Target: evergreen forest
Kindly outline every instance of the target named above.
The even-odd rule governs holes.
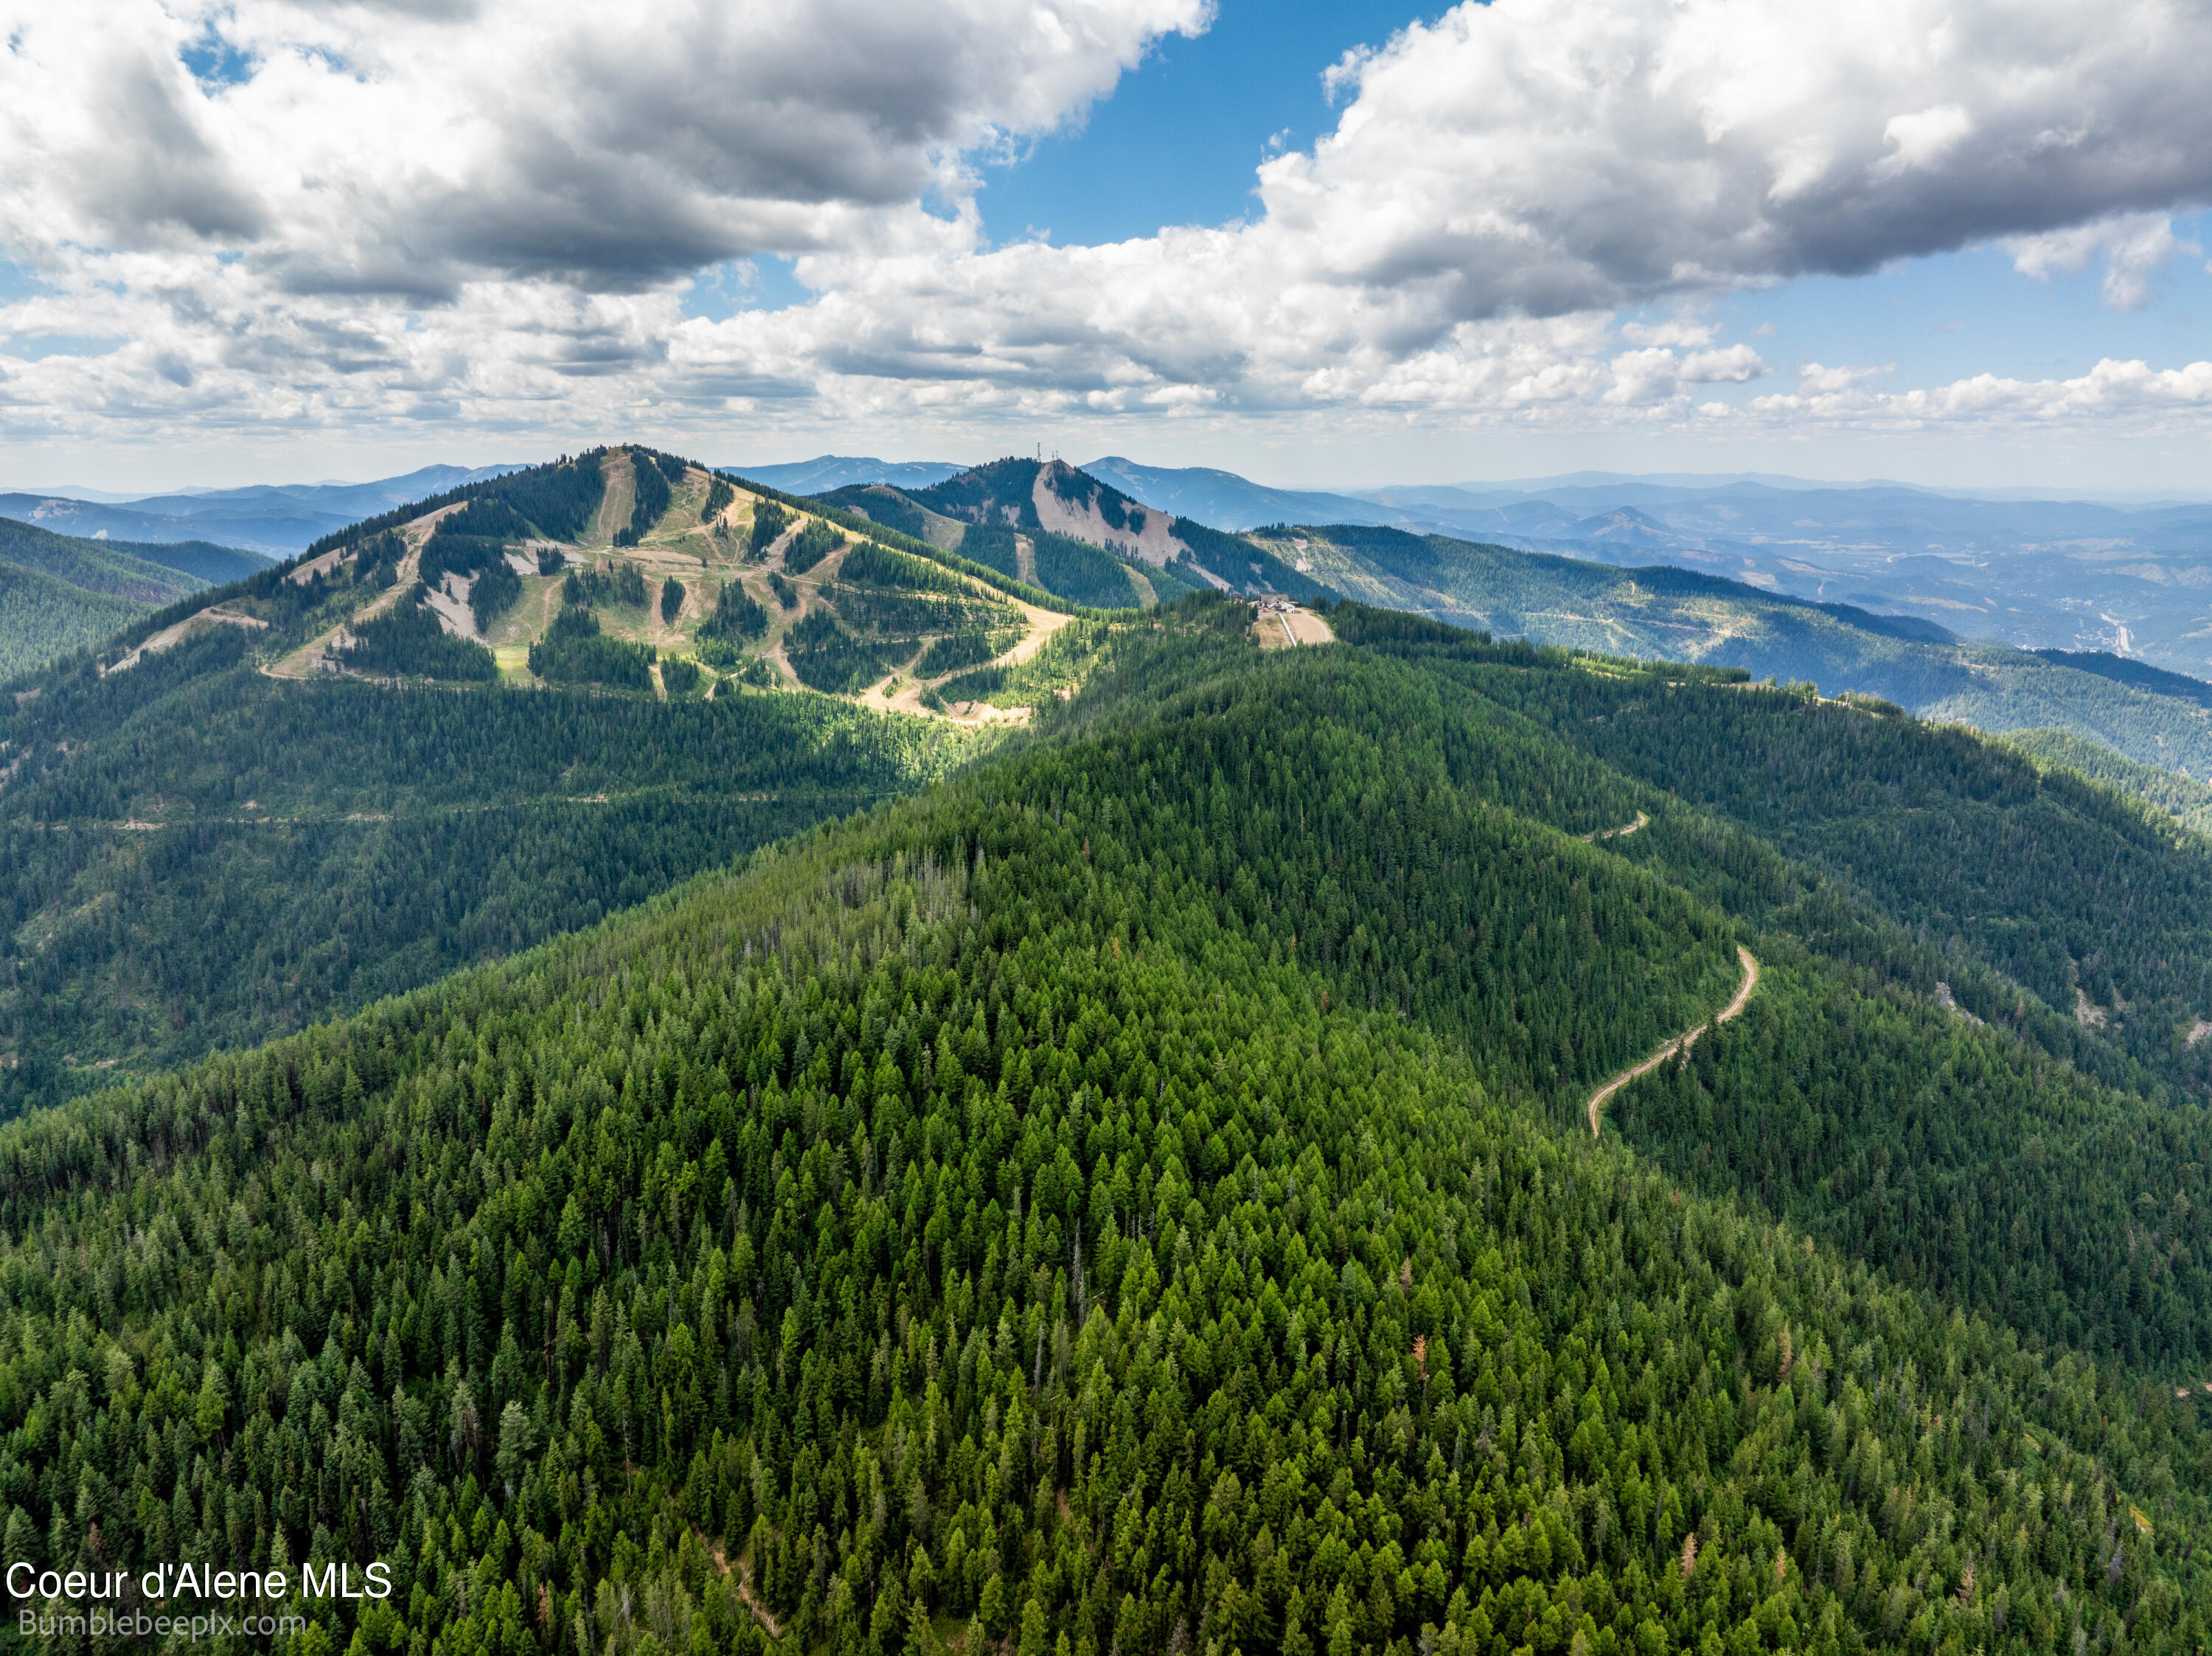
[[[0,796],[1,1107],[9,1113],[221,1049],[244,1046],[598,920],[766,842],[927,783],[975,751],[977,737],[945,727],[896,724],[814,699],[731,695],[676,704],[576,688],[540,692],[494,686],[490,653],[440,630],[425,610],[403,606],[359,628],[358,665],[399,684],[344,677],[290,684],[255,670],[243,629],[222,628],[115,674],[56,672],[20,707],[0,700],[9,779]]]
[[[229,579],[262,567],[263,558],[200,542],[157,545],[59,534],[34,525],[0,517],[0,676],[14,676],[97,643],[150,610],[205,587],[211,579]]]
[[[0,696],[0,1524],[10,1561],[97,1573],[187,1559],[287,1576],[299,1628],[209,1642],[296,1656],[1819,1656],[2203,1655],[2212,1614],[2212,858],[2191,789],[2057,731],[2008,742],[1747,671],[1550,647],[1321,595],[1286,541],[1168,523],[1184,550],[1145,564],[1042,526],[1065,507],[1129,536],[1162,523],[1066,470],[1011,460],[913,496],[900,523],[783,497],[639,447],[567,458],[358,525],[293,563],[148,613]],[[1235,584],[1304,579],[1318,648],[1210,589],[1247,552]],[[316,1597],[301,1568],[387,1564],[389,1598]],[[923,681],[918,712],[855,702],[887,674]],[[526,644],[487,623],[543,615]]]
[[[2101,939],[2121,998],[2172,986],[2143,956],[2192,942],[2193,842],[2131,802],[1958,733],[1714,674],[1579,658],[1338,604],[1336,647],[1261,654],[1237,603],[1195,598],[1121,623],[1082,688],[1016,742],[916,795],[802,830],[568,935],[276,1040],[31,1113],[0,1130],[0,1500],[11,1554],[66,1568],[190,1555],[259,1568],[382,1557],[397,1585],[386,1600],[301,1600],[298,1648],[386,1652],[1520,1652],[2196,1651],[2207,1636],[2212,1441],[2202,1429],[2204,1102],[2191,1065],[2047,998],[2106,984],[1941,907],[1994,901],[1942,856],[1884,886],[1844,828],[1793,834],[1719,769],[1727,753],[1838,810],[1945,811],[1966,837],[1992,798],[2080,847],[2080,871],[2027,868],[2056,949]],[[528,772],[533,719],[718,718],[789,699],[670,702],[462,689],[416,694],[425,720],[373,740],[464,743],[489,792]],[[1728,1000],[1743,946],[1765,964],[1748,1010],[1582,1120],[1592,1086]],[[304,806],[359,761],[287,774],[313,736],[292,725],[242,785]],[[2171,894],[2077,937],[2115,881]],[[461,785],[444,767],[382,789],[428,805]],[[360,743],[361,719],[317,720],[325,743]],[[213,676],[210,697],[283,694]]]

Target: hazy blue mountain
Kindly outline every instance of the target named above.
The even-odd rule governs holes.
[[[2067,498],[2047,490],[1949,491],[1886,481],[1844,485],[1763,474],[1629,476],[1596,471],[1492,483],[1422,484],[1333,492],[1274,488],[1218,469],[1154,467],[1111,456],[1084,468],[1145,504],[1234,531],[1279,523],[1379,525],[1635,567],[1661,562],[1731,578],[1771,592],[1922,616],[1957,634],[2034,649],[2107,652],[2188,673],[2212,670],[2212,504],[2172,499]]]
[[[258,485],[224,489],[197,489],[139,497],[126,502],[135,511],[190,517],[277,513],[303,509],[343,514],[353,520],[467,483],[522,470],[514,464],[472,468],[439,464],[423,467],[405,474],[365,482],[328,482],[316,484]]]
[[[817,494],[858,485],[888,483],[904,488],[927,488],[967,470],[965,464],[946,462],[892,462],[870,458],[824,455],[808,461],[768,465],[732,464],[719,469],[794,494]]]
[[[1278,523],[1320,521],[1396,525],[1403,514],[1350,494],[1277,488],[1256,483],[1231,472],[1211,468],[1175,468],[1146,465],[1117,455],[1087,463],[1079,469],[1146,506],[1224,530],[1241,531]]]
[[[124,504],[140,497],[143,491],[116,492],[70,483],[48,485],[24,483],[0,492],[35,496],[40,498],[58,498],[104,504]]]
[[[1765,472],[1703,473],[1624,473],[1583,469],[1574,472],[1540,477],[1470,482],[1448,487],[1456,490],[1480,494],[1501,491],[1527,494],[1560,488],[1626,484],[1655,485],[1698,489],[1724,487],[1740,483],[1762,484],[1785,489],[1809,489],[1835,486],[1828,482]],[[1875,484],[1883,480],[1863,480]]]
[[[0,495],[0,516],[71,537],[125,540],[139,543],[202,538],[207,533],[205,527],[172,515],[143,513],[127,506],[71,500],[64,497],[14,493]]]
[[[0,515],[75,537],[122,539],[147,543],[204,541],[276,556],[295,554],[323,536],[404,502],[517,469],[508,464],[475,469],[436,464],[402,476],[366,482],[254,486],[135,497],[121,502],[24,493],[0,494]],[[210,573],[211,579],[235,579],[235,573]]]

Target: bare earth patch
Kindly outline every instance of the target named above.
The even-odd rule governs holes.
[[[1166,513],[1150,507],[1133,507],[1143,516],[1138,530],[1108,525],[1093,500],[1086,500],[1079,511],[1049,486],[1047,471],[1040,469],[1031,494],[1041,526],[1161,567],[1189,549],[1171,533],[1173,519]]]
[[[145,655],[159,652],[225,624],[264,630],[269,623],[257,617],[234,612],[219,605],[203,610],[155,634],[104,671],[109,673],[123,671],[137,664]]]
[[[1935,999],[1948,1011],[1953,1012],[1978,1026],[1984,1025],[1984,1021],[1959,1004],[1951,986],[1946,982],[1940,981],[1936,985]]]
[[[1262,650],[1285,649],[1334,642],[1334,632],[1322,617],[1304,610],[1262,608],[1256,616],[1249,634]]]
[[[349,628],[392,610],[410,588],[418,573],[422,549],[438,522],[452,513],[461,510],[466,502],[456,502],[411,521],[399,531],[410,547],[398,567],[394,584],[348,620],[261,670],[270,676],[285,679],[304,679],[331,664],[329,652],[350,640]]]
[[[635,475],[631,456],[625,451],[609,455],[602,464],[605,487],[599,512],[587,534],[589,545],[602,547],[611,546],[615,531],[627,525],[635,505]]]

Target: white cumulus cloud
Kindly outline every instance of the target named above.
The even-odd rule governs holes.
[[[2000,240],[2030,276],[2104,262],[2106,302],[2136,306],[2178,252],[2168,213],[2212,199],[2212,101],[2201,95],[2212,9],[2181,0],[1880,0],[1825,9],[1784,0],[1509,0],[1461,4],[1328,69],[1341,110],[1333,132],[1261,163],[1254,218],[1099,246],[990,246],[976,203],[981,167],[1030,136],[1079,121],[1163,35],[1206,27],[1212,0],[675,0],[644,16],[580,0],[329,4],[319,0],[121,0],[99,9],[0,2],[0,253],[37,276],[44,291],[0,307],[0,335],[122,341],[113,350],[0,357],[0,429],[14,434],[434,422],[526,432],[552,418],[727,426],[735,420],[1043,414],[1253,421],[1297,410],[1560,423],[1718,417],[1710,391],[1768,372],[1751,344],[1725,341],[1703,314],[1724,293]],[[1811,367],[1796,391],[1745,402],[1747,418],[1808,422],[2125,416],[2198,404],[2100,367],[2101,391],[1970,381],[1925,392],[1875,392],[1859,370]],[[682,313],[696,272],[765,253],[793,257],[807,301],[709,322]],[[1646,306],[1675,319],[1620,322]]]
[[[2058,271],[2079,273],[2101,252],[2106,263],[2100,292],[2105,304],[2117,310],[2137,310],[2150,302],[2153,280],[2181,252],[2201,253],[2202,248],[2175,237],[2169,215],[2162,213],[2130,213],[2058,231],[2006,240],[2004,244],[2020,273],[2042,280]]]
[[[1204,27],[1211,0],[973,0],[904,5],[878,0],[672,0],[647,12],[568,0],[491,0],[448,6],[322,5],[306,0],[121,0],[98,7],[10,5],[0,76],[0,234],[12,256],[34,263],[64,246],[107,250],[221,248],[253,260],[294,291],[441,296],[471,276],[544,277],[587,288],[633,288],[732,257],[914,235],[916,202],[929,191],[961,196],[963,158],[1080,116],[1162,33]],[[204,81],[188,65],[200,53],[234,67]]]
[[[1966,423],[2023,431],[2090,419],[2111,429],[2129,429],[2175,413],[2212,413],[2212,362],[2201,361],[2177,369],[2154,369],[2141,361],[2105,359],[2084,375],[2030,381],[1989,373],[1972,376],[1937,386],[1893,392],[1873,391],[1862,383],[1870,374],[1808,368],[1798,392],[1754,398],[1747,413],[1770,423],[1795,424],[1811,417],[1826,424],[1885,429],[1907,429]]]

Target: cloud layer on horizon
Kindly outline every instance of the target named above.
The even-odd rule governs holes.
[[[1996,241],[2032,276],[2104,261],[2106,302],[2136,306],[2179,254],[2167,213],[2212,199],[2212,104],[2197,89],[2212,14],[2161,0],[2099,11],[2053,0],[1883,0],[1826,15],[1780,0],[1509,0],[1461,7],[1329,68],[1342,116],[1320,143],[1264,162],[1254,219],[1092,247],[988,245],[975,204],[980,162],[1077,120],[1164,34],[1205,28],[1211,0],[859,0],[671,5],[641,25],[569,0],[320,4],[301,0],[131,0],[97,16],[0,3],[0,253],[37,276],[41,291],[0,306],[0,337],[120,342],[112,349],[0,356],[0,430],[15,438],[140,433],[183,420],[217,428],[437,422],[488,432],[634,418],[716,428],[775,409],[820,425],[872,416],[954,422],[1018,415],[1259,419],[1322,409],[1348,418],[1608,427],[1722,422],[1754,428],[2169,421],[2212,406],[2212,365],[2102,364],[2083,377],[1879,390],[1879,371],[1805,364],[1796,392],[1725,394],[1771,372],[1752,344],[1718,338],[1699,308],[1728,292]],[[811,301],[710,321],[684,315],[683,290],[701,268],[769,253],[793,256]],[[1623,325],[1622,311],[1656,306],[1682,318],[1667,327]]]

